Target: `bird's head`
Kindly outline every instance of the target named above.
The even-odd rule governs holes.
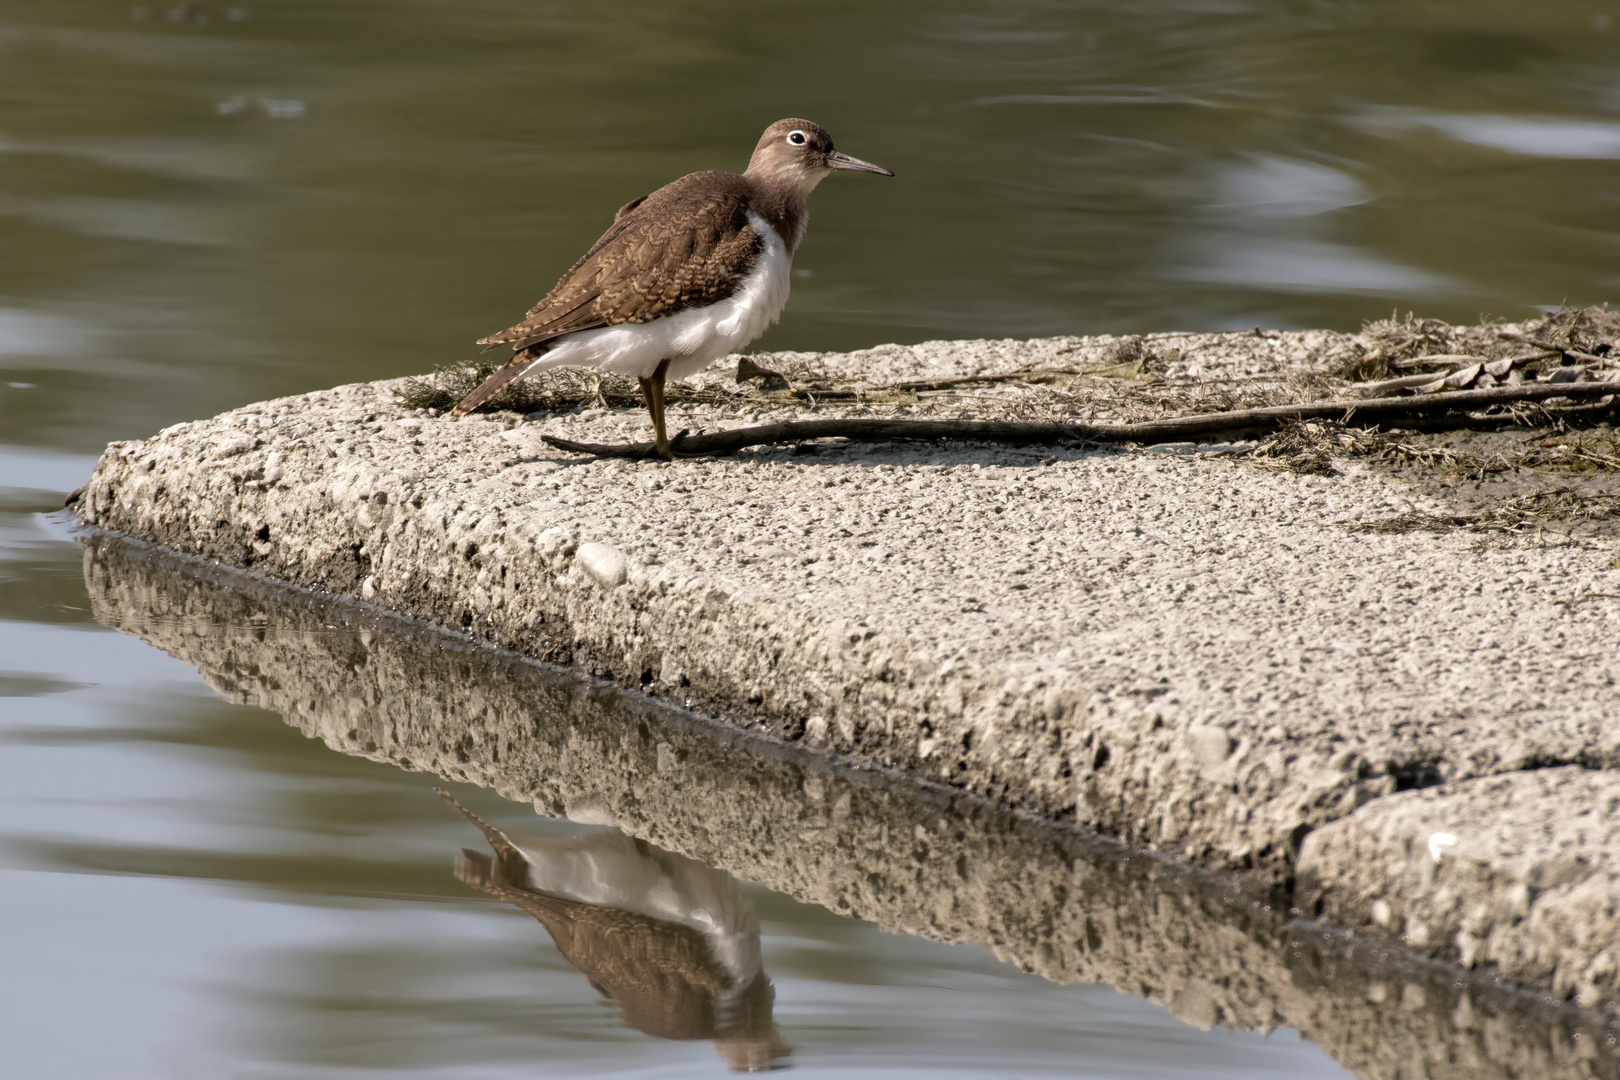
[[[757,180],[794,189],[807,196],[821,180],[833,171],[869,172],[892,177],[892,172],[876,165],[836,151],[830,136],[818,125],[807,120],[790,118],[778,121],[766,129],[753,152],[746,175]]]

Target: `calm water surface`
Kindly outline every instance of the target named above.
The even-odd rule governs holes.
[[[87,476],[102,445],[266,397],[423,370],[473,356],[470,340],[513,322],[628,199],[698,167],[740,168],[760,128],[782,115],[807,115],[898,178],[836,177],[819,191],[785,319],[759,348],[836,349],[937,338],[1277,326],[1353,327],[1398,307],[1458,320],[1610,299],[1620,290],[1620,11],[1606,3],[1396,2],[930,3],[368,2],[186,3],[0,2],[0,696],[0,1035],[7,1075],[109,1077],[428,1075],[716,1075],[726,1062],[706,1038],[673,1042],[638,1031],[567,962],[531,915],[458,883],[452,862],[479,834],[431,793],[432,777],[337,752],[291,728],[278,711],[221,700],[192,663],[96,620],[78,547],[52,509]],[[897,936],[746,882],[732,887],[752,911],[788,1065],[846,1075],[1337,1076],[1341,1066],[1290,1031],[1197,1031],[1145,999],[1098,986],[1056,986],[997,961],[986,949]],[[556,839],[609,828],[543,818],[468,784],[457,795],[500,825]]]

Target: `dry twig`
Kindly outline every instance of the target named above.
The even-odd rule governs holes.
[[[1606,382],[1585,383],[1539,383],[1428,395],[1423,397],[1305,403],[1201,414],[1136,423],[1106,424],[1047,422],[900,420],[861,417],[785,422],[678,437],[677,451],[689,455],[729,453],[752,446],[830,438],[864,442],[972,440],[1015,445],[1070,443],[1152,443],[1275,429],[1288,421],[1315,419],[1373,422],[1402,419],[1560,397],[1587,399],[1614,396],[1620,387]],[[651,455],[653,444],[590,444],[545,435],[545,442],[560,449],[606,457],[638,458]]]

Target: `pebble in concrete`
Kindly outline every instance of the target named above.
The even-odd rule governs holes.
[[[623,583],[626,577],[626,559],[623,553],[606,544],[592,541],[581,544],[575,554],[576,561],[585,572],[599,584],[607,588],[613,588]]]

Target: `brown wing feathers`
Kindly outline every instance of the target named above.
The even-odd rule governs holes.
[[[510,344],[518,355],[458,404],[451,414],[466,415],[527,370],[544,352],[544,344],[561,336],[596,327],[647,322],[693,307],[714,303],[730,295],[762,250],[763,240],[747,222],[749,182],[732,174],[713,172],[690,175],[620,209],[613,225],[519,324],[478,341],[487,346]]]
[[[543,349],[519,353],[514,359],[496,371],[463,399],[452,409],[450,415],[454,417],[465,416],[486,402],[507,385],[522,375],[544,355]]]

